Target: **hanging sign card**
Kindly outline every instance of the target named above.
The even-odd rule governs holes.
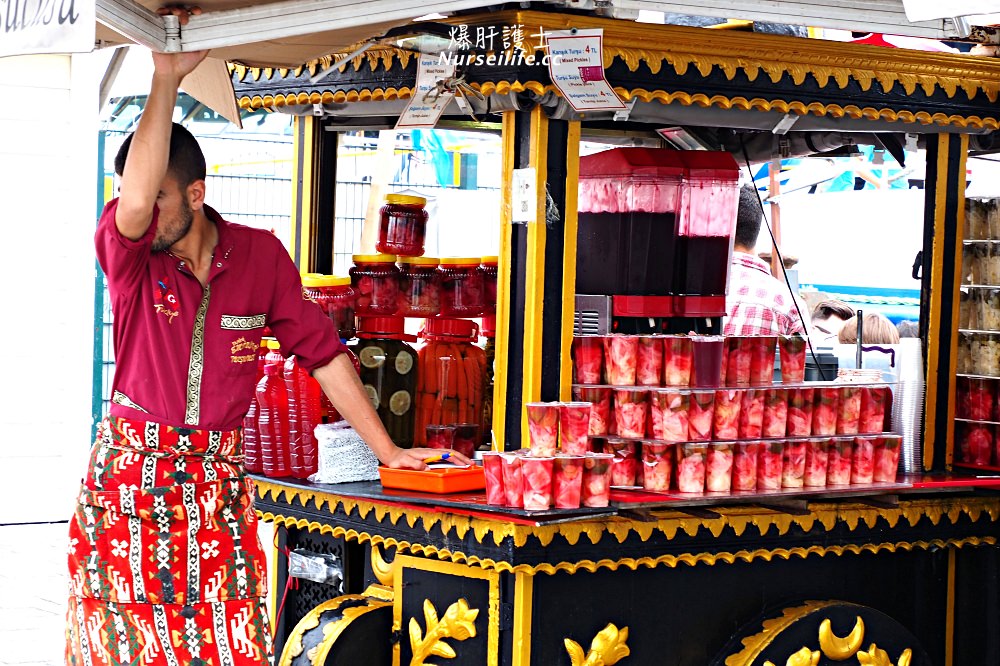
[[[618,110],[626,108],[604,76],[602,37],[603,29],[588,29],[586,30],[556,31],[547,34],[547,47],[549,58],[549,70],[553,83],[576,111]]]
[[[395,129],[433,128],[446,108],[455,97],[455,93],[438,88],[438,83],[454,77],[455,65],[439,61],[439,57],[428,55],[421,55],[418,62],[415,90],[406,108],[400,116]]]

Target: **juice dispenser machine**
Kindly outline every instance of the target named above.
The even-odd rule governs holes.
[[[725,301],[739,196],[739,167],[730,153],[643,148],[616,148],[580,158],[580,169],[575,334],[719,332],[726,310]]]

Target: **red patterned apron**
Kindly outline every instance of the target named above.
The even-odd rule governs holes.
[[[266,563],[257,535],[252,486],[242,470],[242,431],[205,431],[113,417],[100,425],[75,514],[70,522],[69,564],[70,582],[66,662],[75,666],[237,666],[271,663],[272,645],[266,606]]]

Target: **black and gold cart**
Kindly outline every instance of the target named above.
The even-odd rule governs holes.
[[[658,664],[792,665],[847,663],[887,665],[1000,663],[1000,589],[997,538],[1000,499],[982,487],[926,485],[884,497],[824,499],[765,508],[751,506],[634,508],[614,516],[534,517],[488,512],[449,497],[432,505],[382,493],[377,485],[310,486],[283,480],[260,480],[258,510],[281,527],[282,547],[337,550],[344,558],[350,594],[330,600],[327,590],[306,583],[289,593],[278,635],[283,664]],[[519,11],[459,16],[448,20],[470,26],[524,26],[529,49],[538,45],[530,33],[572,28],[603,28],[605,75],[629,109],[616,120],[609,114],[576,115],[559,96],[542,65],[467,67],[464,81],[483,94],[475,127],[494,127],[502,136],[505,185],[501,228],[494,435],[509,448],[521,446],[524,402],[570,399],[577,226],[576,196],[580,138],[593,134],[611,137],[667,126],[703,128],[721,149],[786,146],[840,132],[876,133],[888,141],[918,134],[928,154],[921,333],[926,351],[925,471],[945,473],[952,463],[957,313],[966,155],[971,147],[993,151],[992,132],[999,127],[1000,66],[988,58],[886,49],[760,34],[640,24],[582,15]],[[333,174],[337,126],[390,127],[411,95],[417,62],[411,53],[380,47],[355,57],[314,85],[309,77],[339,59],[338,55],[291,70],[232,69],[237,96],[244,108],[309,107],[321,115],[299,117],[293,255],[303,270],[329,271]],[[538,224],[511,224],[509,178],[520,167],[535,168]],[[793,131],[779,139],[773,130],[793,124]]]

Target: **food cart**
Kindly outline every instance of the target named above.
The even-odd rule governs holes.
[[[743,32],[642,24],[582,14],[507,10],[451,17],[449,23],[496,29],[524,25],[529,53],[540,46],[534,31],[602,29],[604,74],[626,107],[619,113],[576,114],[557,93],[544,65],[519,63],[464,68],[464,82],[485,97],[467,99],[487,122],[467,121],[502,134],[504,179],[499,269],[493,435],[502,447],[518,448],[526,441],[525,402],[572,399],[572,357],[577,270],[579,144],[588,131],[630,140],[635,130],[690,126],[724,128],[715,137],[726,150],[780,150],[847,132],[917,135],[928,149],[922,316],[926,388],[921,472],[879,492],[825,493],[751,502],[617,501],[604,510],[529,512],[487,506],[473,495],[431,495],[383,489],[378,483],[326,485],[288,479],[256,478],[258,514],[279,527],[273,595],[284,604],[275,629],[281,664],[440,663],[526,666],[530,664],[711,664],[741,666],[828,664],[966,664],[999,662],[1000,504],[994,479],[953,475],[965,167],[970,141],[987,150],[999,122],[1000,66],[985,58],[887,49]],[[333,204],[328,193],[336,157],[327,126],[391,126],[412,94],[417,58],[409,51],[380,46],[349,58],[316,84],[309,78],[350,54],[335,54],[292,70],[232,68],[237,99],[244,108],[299,107],[316,111],[296,122],[299,162],[294,256],[303,270],[330,270],[315,239],[328,236]],[[347,582],[344,595],[323,584],[287,579],[287,552],[296,548],[339,555]],[[525,224],[513,222],[512,183],[516,169],[531,169],[536,197]],[[453,107],[444,121],[460,122]]]

